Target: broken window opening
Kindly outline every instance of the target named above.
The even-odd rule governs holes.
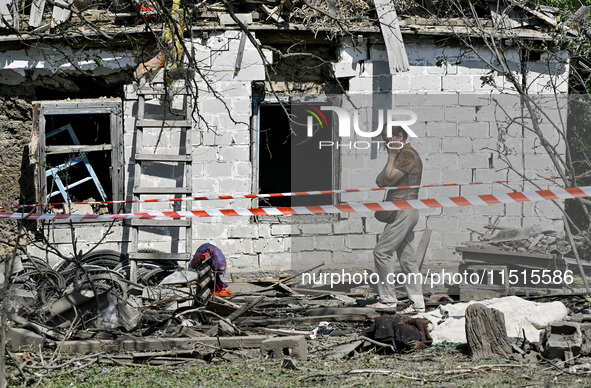
[[[38,156],[37,186],[39,203],[44,203],[121,200],[123,184],[121,181],[123,172],[122,163],[121,103],[113,101],[105,102],[79,102],[74,103],[64,102],[42,102],[35,105],[34,112],[34,132],[38,130],[39,147],[37,152]],[[109,211],[118,212],[120,206],[115,206]]]
[[[327,125],[317,132],[311,138],[307,136],[307,117],[304,113],[312,107],[319,108],[327,103],[286,104],[272,103],[261,103],[258,107],[257,160],[258,164],[257,181],[258,193],[278,193],[321,190],[332,190],[338,187],[338,172],[337,168],[338,152],[332,147],[319,147],[319,141],[332,142],[335,137],[335,130],[331,114],[326,115]],[[259,200],[259,207],[271,206],[275,207],[292,206],[310,206],[327,205],[336,203],[337,197],[331,194],[321,195],[263,198]],[[288,119],[288,113],[293,120]]]

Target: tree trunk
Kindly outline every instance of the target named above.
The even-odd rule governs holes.
[[[504,357],[512,355],[512,348],[507,335],[505,325],[504,314],[497,310],[489,308],[481,304],[472,304],[466,310],[466,320],[465,327],[467,340],[471,350],[473,359]]]

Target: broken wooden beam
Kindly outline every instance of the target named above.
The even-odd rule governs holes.
[[[112,353],[142,351],[167,351],[173,349],[191,349],[199,347],[201,345],[219,347],[226,349],[255,348],[259,348],[264,340],[271,338],[273,336],[240,336],[238,337],[224,337],[176,338],[138,338],[115,340],[65,341],[60,344],[60,351],[65,353],[74,354],[78,354],[98,352],[108,352]]]

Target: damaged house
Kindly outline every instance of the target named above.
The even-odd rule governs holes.
[[[99,250],[130,261],[130,278],[141,276],[143,263],[188,261],[201,243],[214,243],[225,252],[230,274],[307,268],[324,263],[324,268],[373,269],[372,251],[383,226],[370,211],[327,211],[318,207],[383,201],[383,191],[363,190],[373,187],[387,155],[377,138],[346,127],[345,114],[367,133],[392,120],[405,122],[415,135],[410,141],[423,160],[423,175],[419,199],[501,194],[561,187],[555,180],[525,181],[557,176],[556,166],[543,146],[547,142],[558,155],[565,155],[565,128],[553,125],[565,114],[570,62],[566,51],[552,49],[552,30],[558,23],[555,9],[510,1],[493,2],[369,1],[225,1],[151,3],[35,2],[2,2],[3,28],[0,38],[1,127],[4,145],[2,205],[37,204],[33,212],[46,214],[33,220],[27,250],[31,255],[58,263],[59,257]],[[424,235],[423,254],[430,267],[457,268],[460,257],[456,248],[479,239],[486,225],[562,231],[562,201],[498,202],[479,206],[423,207],[416,230],[418,243]],[[525,95],[547,107],[544,119],[536,126],[527,124],[528,110],[521,97]],[[249,195],[327,190],[324,195],[264,196]],[[308,206],[307,214],[286,214],[289,207]],[[8,212],[28,212],[32,208],[4,209]],[[182,217],[183,211],[193,211],[194,217]],[[90,215],[80,220],[69,214]],[[164,211],[167,217],[149,216]]]

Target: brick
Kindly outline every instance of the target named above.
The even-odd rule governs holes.
[[[460,158],[458,154],[454,153],[441,153],[428,155],[423,159],[423,166],[444,166],[449,169],[457,169],[459,166],[459,162]]]
[[[445,108],[444,113],[444,117],[446,121],[451,122],[471,122],[475,121],[476,116],[475,115],[475,107],[469,107],[465,106],[463,107],[451,107]]]
[[[259,269],[259,259],[258,255],[242,253],[232,254],[234,253],[225,254],[228,260],[227,267],[233,270],[238,270],[243,269],[248,270],[255,271]]]
[[[373,246],[372,249],[360,250],[356,250],[352,252],[333,252],[332,259],[333,263],[338,266],[342,265],[359,264],[366,262],[363,266],[366,267],[373,265]]]
[[[417,76],[410,80],[410,87],[411,91],[441,91],[441,78],[437,76],[431,75],[423,75],[421,76]]]
[[[349,85],[349,93],[361,92],[370,93],[374,91],[378,90],[378,81],[376,77],[368,78],[363,78],[355,77],[350,80]]]
[[[441,235],[441,240],[442,246],[447,247],[457,247],[462,245],[466,242],[470,240],[470,233],[466,232],[453,232],[449,233],[444,231]]]
[[[426,132],[429,137],[446,137],[457,136],[457,123],[441,122],[426,122]]]
[[[232,176],[232,163],[204,163],[203,166],[203,172],[205,176],[212,177],[228,177]]]
[[[444,117],[444,107],[431,107],[425,106],[423,107],[415,107],[412,109],[414,113],[416,113],[418,122],[424,121],[425,122],[434,122],[432,121],[438,122],[443,121]]]
[[[459,153],[457,154],[466,153],[472,153],[472,140],[468,138],[449,138],[444,138],[442,141],[442,152],[447,153]]]
[[[317,265],[322,264],[330,264],[332,261],[332,252],[328,251],[310,251],[308,252],[301,252],[297,253],[297,257],[296,262],[300,267],[307,268]]]
[[[297,237],[292,237],[291,240],[291,252],[295,252],[314,251],[315,248],[314,243],[314,238],[312,237],[299,236]]]
[[[439,217],[429,217],[427,220],[427,227],[430,229],[440,231],[444,230],[447,231],[459,231],[459,221],[457,218]]]
[[[253,241],[253,248],[254,252],[259,253],[279,253],[287,251],[284,242],[284,238],[266,238],[264,239],[258,239]]]
[[[343,249],[345,246],[345,238],[342,236],[314,236],[315,244],[315,248],[318,250],[328,250],[335,251]]]
[[[473,82],[471,76],[455,75],[457,76],[447,76],[443,77],[442,84],[442,91],[470,91],[474,90]]]
[[[565,359],[565,352],[572,352],[572,356],[578,356],[581,350],[582,342],[582,336],[581,329],[578,323],[574,322],[556,322],[548,325],[545,331],[541,342],[543,346],[543,350],[542,355],[548,359],[554,359],[558,358]]]
[[[332,224],[324,223],[326,224],[303,224],[301,228],[303,234],[305,235],[309,235],[328,234],[332,233]]]
[[[45,344],[45,338],[29,330],[21,328],[8,327],[6,334],[6,344],[7,348],[13,351],[24,351],[26,350],[37,351]]]
[[[222,13],[223,14],[219,14],[219,20],[221,25],[235,25],[237,24],[230,14]],[[250,13],[239,13],[235,14],[235,16],[241,22],[246,25],[251,24],[253,20],[252,18],[252,14]]]
[[[484,138],[488,139],[490,137],[489,124],[485,122],[484,123],[480,122],[463,122],[458,124],[458,130],[460,138],[461,137],[478,138]]]
[[[260,256],[259,262],[261,268],[271,268],[290,269],[296,266],[297,263],[293,254],[288,252],[270,254],[263,252]]]
[[[341,61],[354,62],[364,61],[368,59],[367,45],[362,45],[355,47],[349,47],[341,48],[339,54],[340,52],[340,57]]]
[[[359,73],[359,67],[357,62],[342,61],[332,64],[333,70],[336,78],[347,77],[356,77]]]
[[[258,228],[256,224],[248,223],[244,225],[230,225],[226,228],[228,228],[228,238],[258,238]]]
[[[304,336],[287,336],[285,337],[281,337],[264,340],[261,344],[261,353],[264,357],[266,355],[274,358],[280,358],[291,357],[298,360],[307,361],[307,344]]]
[[[394,93],[397,92],[408,92],[410,89],[410,77],[408,76],[396,74],[392,76],[392,89],[391,89]]]
[[[219,146],[219,159],[222,161],[226,160],[231,161],[246,161],[250,160],[250,151],[249,147],[242,146],[238,146],[234,145],[235,146]]]
[[[376,235],[366,234],[361,235],[349,235],[346,239],[346,247],[353,249],[373,249],[377,241]]]
[[[294,229],[297,233],[298,229],[299,228],[293,226],[289,224],[272,224],[270,230],[270,235],[275,236],[290,236],[294,231]]]
[[[359,233],[363,233],[363,227],[361,219],[357,218],[351,218],[353,219],[342,220],[339,222],[334,224],[333,228],[334,234],[342,234]]]
[[[238,178],[230,178],[226,179],[221,179],[219,182],[220,191],[224,193],[231,194],[235,193],[242,194],[250,192],[251,184],[250,179]]]
[[[217,153],[217,149],[216,147],[212,147],[206,146],[208,147],[198,147],[192,150],[193,160],[196,161],[217,161],[218,158]]]

